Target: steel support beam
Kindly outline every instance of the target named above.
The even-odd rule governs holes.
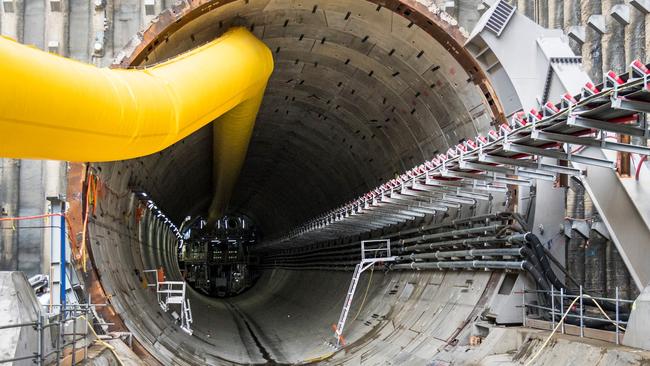
[[[549,172],[574,176],[578,176],[582,174],[581,170],[574,168],[557,165],[534,162],[526,159],[515,159],[492,155],[482,154],[479,157],[479,161],[491,163],[496,163],[529,168]]]
[[[644,131],[643,129],[626,124],[616,123],[604,121],[582,117],[578,115],[570,115],[567,120],[567,125],[601,130],[633,136],[644,136]]]
[[[541,131],[537,130],[533,130],[531,133],[531,138],[535,140],[540,140],[557,142],[578,145],[587,146],[616,151],[634,153],[641,155],[650,155],[650,148],[641,146],[626,144],[598,139],[587,138]]]
[[[547,157],[574,162],[582,164],[590,165],[614,169],[615,167],[615,163],[606,159],[602,159],[573,154],[570,155],[561,151],[530,146],[510,143],[503,143],[503,150],[509,152],[522,153]]]
[[[482,174],[470,173],[453,171],[445,170],[447,171],[441,172],[443,177],[455,177],[474,180],[477,181],[495,182],[498,183],[515,185],[524,186],[531,186],[531,180],[525,180],[506,177],[502,177],[492,176],[486,174]]]
[[[650,227],[639,212],[638,204],[629,194],[614,170],[591,168],[587,167],[588,172],[583,179],[584,184],[610,234],[638,289],[642,289],[650,283],[650,258],[647,254],[650,248],[647,238],[650,238]],[[594,148],[585,149],[584,154],[594,158],[601,158],[605,155],[601,150]]]
[[[555,180],[555,174],[547,174],[533,171],[529,171],[518,168],[520,167],[512,168],[503,166],[499,166],[487,164],[483,164],[464,161],[460,161],[459,166],[463,169],[472,169],[500,173],[507,175],[516,175],[521,177],[539,179],[551,181]]]
[[[407,205],[410,210],[426,210],[428,214],[433,214],[437,211],[445,211],[448,209],[443,206],[439,206],[432,204],[433,202],[438,203],[439,200],[433,199],[428,199],[427,202],[419,201],[414,200],[411,196],[402,195],[394,192],[389,196],[383,196],[381,202],[392,203],[399,205]],[[458,208],[454,206],[447,206],[450,207]]]
[[[626,110],[636,112],[646,113],[650,113],[650,103],[643,101],[634,100],[623,97],[612,98],[611,104],[612,108],[617,109]]]

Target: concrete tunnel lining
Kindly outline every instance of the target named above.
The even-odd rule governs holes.
[[[492,120],[490,102],[486,100],[480,87],[485,84],[477,67],[457,60],[471,57],[460,48],[462,40],[439,39],[441,30],[427,32],[402,15],[371,2],[328,2],[327,7],[317,2],[287,4],[267,1],[241,2],[227,3],[199,16],[195,12],[203,13],[204,4],[178,18],[182,22],[187,18],[198,17],[163,38],[149,34],[165,24],[166,13],[143,34],[144,42],[137,45],[130,59],[135,63],[152,64],[211,40],[233,25],[245,25],[264,41],[274,53],[276,68],[268,87],[258,120],[254,135],[240,184],[231,205],[231,211],[246,213],[264,227],[264,233],[280,232],[321,212],[326,205],[333,206],[367,190],[458,142],[462,138],[485,130]],[[324,146],[337,162],[337,171],[352,182],[338,179],[328,184],[295,184],[306,177],[326,175],[322,171],[335,165],[328,162],[323,169],[312,163],[297,171],[289,171],[298,159],[290,153],[311,149],[286,147],[293,142],[316,146],[326,145],[321,136],[330,137],[335,146]],[[294,198],[307,196],[313,188],[332,187],[320,196],[326,197],[294,217],[290,216],[301,204],[294,204],[294,209],[257,217],[263,210],[256,208],[246,210],[242,207],[247,197],[254,197],[266,207],[280,207]],[[263,160],[269,158],[292,163],[280,170]],[[455,37],[462,37],[457,29],[431,13],[430,18],[438,18]],[[334,187],[345,185],[356,190],[343,196]],[[292,138],[292,133],[299,133],[306,126],[303,139]],[[271,221],[279,217],[288,217],[281,226]],[[280,198],[286,190],[301,192]],[[167,20],[172,28],[177,25],[175,18]],[[261,174],[272,167],[274,174]],[[443,46],[442,41],[455,44]],[[268,192],[259,196],[255,192]]]
[[[190,3],[162,14],[121,57],[122,66],[153,64],[213,39],[234,24],[247,26],[274,51],[276,69],[268,85],[248,153],[229,211],[251,217],[267,237],[280,234],[312,217],[357,196],[465,138],[487,130],[498,112],[495,101],[485,92],[490,88],[461,46],[462,33],[437,14],[433,5],[416,2],[318,1],[243,1]],[[185,216],[204,213],[210,203],[212,131],[208,126],[163,151],[140,159],[94,165],[105,188],[90,226],[93,260],[104,290],[116,311],[146,350],[164,364],[295,363],[331,353],[326,343],[332,336],[331,325],[336,321],[350,277],[347,272],[266,270],[253,289],[226,302],[191,293],[196,335],[189,337],[173,324],[171,316],[160,311],[154,296],[143,287],[134,271],[164,266],[170,278],[180,279],[173,238],[163,227],[134,223],[134,197],[128,192],[135,187],[147,192],[174,221],[180,223]],[[478,303],[493,292],[500,274],[462,272],[446,273],[375,273],[359,319],[350,323],[348,341],[371,358],[424,361],[456,333],[456,325],[474,314]],[[362,352],[346,354],[348,362],[357,358]],[[365,274],[359,287],[364,290],[370,275]],[[359,299],[350,313],[357,313]]]

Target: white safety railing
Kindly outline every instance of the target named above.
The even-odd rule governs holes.
[[[172,310],[172,316],[176,319],[180,321],[180,328],[191,336],[193,333],[191,326],[193,322],[193,318],[190,304],[190,300],[186,296],[186,281],[159,281],[165,277],[157,270],[145,270],[144,273],[153,273],[155,276],[155,284],[148,282],[147,287],[156,287],[157,300],[162,310],[168,312],[173,305],[180,314]]]
[[[390,262],[395,261],[398,257],[391,256],[390,239],[378,239],[376,240],[367,240],[361,241],[361,262],[355,266],[354,273],[345,298],[340,316],[336,326],[335,325],[336,348],[338,348],[344,343],[343,338],[343,332],[359,279],[362,273],[376,264],[383,262]]]

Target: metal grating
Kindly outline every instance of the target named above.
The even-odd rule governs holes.
[[[497,37],[501,35],[505,27],[515,12],[515,8],[504,1],[499,0],[495,6],[494,10],[489,18],[485,27],[497,35]]]

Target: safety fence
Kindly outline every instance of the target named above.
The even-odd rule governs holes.
[[[581,337],[595,338],[620,344],[626,328],[633,300],[621,299],[618,286],[614,290],[615,298],[593,296],[586,293],[581,285],[576,292],[562,288],[558,290],[552,286],[549,290],[533,290],[524,288],[520,293],[522,297],[523,326],[532,328],[547,329],[549,325],[553,333],[570,334]],[[537,299],[531,302],[531,297]],[[567,331],[570,326],[572,331]]]
[[[21,333],[18,342],[27,342],[29,347],[33,345],[35,340],[35,347],[27,354],[20,356],[18,351],[12,358],[0,359],[0,364],[4,364],[30,360],[37,365],[59,365],[63,363],[74,365],[88,358],[88,348],[94,343],[99,343],[114,352],[113,347],[104,341],[104,338],[98,335],[93,328],[93,314],[96,307],[105,306],[104,304],[66,304],[62,305],[44,305],[38,310],[34,321],[0,325],[0,331],[10,329],[32,330],[31,337],[29,333]],[[127,336],[127,344],[131,342],[131,334],[118,334],[119,337]],[[110,323],[98,323],[99,327],[111,325]],[[53,308],[59,307],[62,311],[51,312]]]

